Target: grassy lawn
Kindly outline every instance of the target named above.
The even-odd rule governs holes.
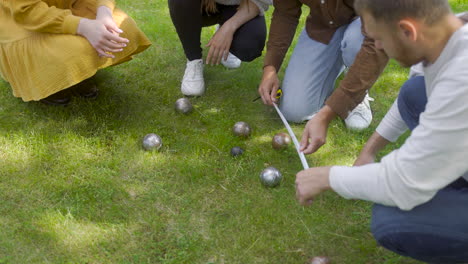
[[[327,255],[336,263],[418,263],[410,259],[400,257],[376,245],[369,230],[371,203],[345,200],[331,192],[322,194],[310,208],[301,207],[295,200],[294,179],[302,165],[293,147],[280,152],[271,148],[271,139],[277,132],[287,132],[273,109],[251,101],[257,96],[257,85],[261,76],[262,59],[243,64],[240,69],[226,70],[222,66],[206,67],[207,94],[192,100],[196,110],[190,115],[177,114],[172,107],[181,94],[179,88],[185,65],[185,57],[169,17],[166,1],[120,0],[118,5],[133,17],[153,42],[153,46],[131,62],[98,72],[97,79],[101,92],[98,100],[88,101],[76,97],[68,107],[50,107],[37,102],[27,103],[13,97],[8,83],[0,81],[0,216],[0,263],[302,263],[314,255]],[[335,120],[331,125],[326,146],[307,158],[311,166],[336,165],[351,165],[365,142],[391,105],[407,75],[406,71],[392,61],[369,95],[377,100],[372,104],[375,117],[370,129],[360,133],[347,131],[341,120]],[[284,175],[281,187],[266,190],[259,182],[258,175],[268,165],[276,166]],[[145,152],[141,147],[141,140],[148,132],[162,136],[164,147],[158,152]],[[246,121],[253,127],[253,135],[246,140],[232,136],[231,129],[236,121]],[[240,146],[247,151],[237,159],[230,156],[229,151],[232,146]],[[468,10],[466,0],[452,0],[455,11]],[[207,43],[214,31],[214,27],[203,30],[203,43]],[[298,136],[302,133],[303,123],[292,126]]]

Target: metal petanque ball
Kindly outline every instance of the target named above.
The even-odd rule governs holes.
[[[242,148],[235,146],[237,147],[233,147],[231,150],[231,155],[235,157],[238,156],[242,155],[244,151]]]
[[[175,109],[179,112],[185,114],[186,114],[190,113],[193,109],[193,107],[189,99],[185,98],[179,98],[175,103]]]
[[[279,170],[273,167],[267,167],[267,168],[263,170],[260,174],[260,179],[263,185],[267,187],[275,187],[280,184],[282,178],[282,174],[279,171]]]
[[[157,135],[153,133],[150,133],[145,136],[142,143],[144,149],[148,151],[157,150],[158,150],[161,148],[162,144],[162,139]]]
[[[251,133],[251,127],[245,122],[241,121],[236,123],[235,124],[233,128],[233,132],[236,136],[245,137],[249,137]]]
[[[288,134],[284,133],[279,133],[275,135],[272,140],[272,147],[277,150],[286,148],[291,142],[291,138]]]

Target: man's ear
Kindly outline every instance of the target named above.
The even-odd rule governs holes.
[[[400,30],[407,39],[411,41],[416,41],[417,37],[417,29],[415,24],[414,21],[408,20],[401,20],[398,22],[398,26]]]

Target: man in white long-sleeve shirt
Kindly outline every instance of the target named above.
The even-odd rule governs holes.
[[[367,34],[376,41],[376,46],[406,67],[422,62],[424,77],[418,76],[407,81],[402,88],[398,98],[364,147],[356,162],[354,167],[335,166],[314,168],[299,172],[296,177],[296,193],[300,204],[308,205],[316,195],[330,188],[347,199],[360,199],[374,202],[371,228],[374,236],[381,245],[399,254],[434,263],[468,263],[468,62],[468,27],[452,13],[447,0],[355,0],[355,6],[364,22]],[[413,132],[401,147],[387,155],[379,162],[374,162],[377,152],[404,133],[409,128]]]

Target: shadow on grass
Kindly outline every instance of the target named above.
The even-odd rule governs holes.
[[[331,192],[319,197],[312,208],[299,207],[294,198],[294,176],[302,167],[293,147],[279,152],[271,149],[271,136],[285,129],[274,111],[258,102],[253,104],[261,71],[261,61],[245,64],[239,70],[227,71],[220,67],[208,67],[206,71],[207,93],[204,97],[191,99],[196,109],[190,116],[180,115],[174,111],[173,104],[180,95],[179,87],[184,65],[181,48],[163,43],[174,43],[175,35],[155,42],[155,47],[128,64],[99,72],[96,78],[102,94],[93,102],[77,98],[66,108],[48,107],[39,103],[24,103],[14,98],[6,84],[1,82],[0,105],[0,198],[4,201],[0,207],[0,263],[42,262],[63,263],[228,263],[303,263],[310,255],[332,255],[335,263],[394,263],[400,259],[377,247],[368,229],[370,203],[345,201]],[[400,70],[386,71],[371,94],[377,99],[373,106],[377,110],[372,128],[360,133],[346,131],[341,121],[333,121],[327,143],[318,153],[308,157],[310,165],[315,166],[352,163],[360,148],[392,102],[403,76]],[[266,189],[260,185],[257,174],[269,164],[283,171],[284,179],[279,189]],[[160,152],[146,152],[141,149],[141,139],[148,133],[157,133],[162,137],[164,145]],[[233,137],[231,129],[236,121],[246,121],[254,128],[252,137],[245,140]],[[242,146],[247,152],[236,160],[228,154],[232,146]],[[300,139],[304,124],[294,124],[293,128]]]

